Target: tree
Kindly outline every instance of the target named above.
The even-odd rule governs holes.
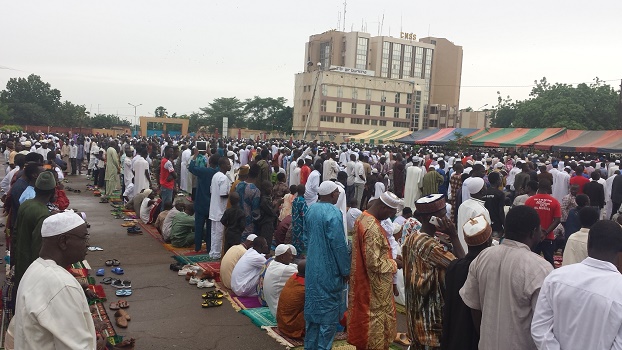
[[[6,124],[12,122],[12,115],[11,117],[12,112],[7,104],[6,104],[1,101],[0,102],[0,124]]]
[[[287,101],[284,97],[272,98],[271,97],[263,98],[256,96],[254,98],[245,100],[245,104],[244,113],[246,114],[247,118],[248,127],[252,129],[265,130],[277,130],[282,131],[283,125],[278,125],[277,116],[287,110],[285,104]]]
[[[60,101],[61,95],[60,91],[56,89],[52,89],[50,84],[42,81],[39,76],[32,74],[25,78],[11,78],[6,85],[6,89],[0,92],[0,100],[12,110],[13,119],[16,124],[47,125],[54,122],[53,115],[61,105]]]
[[[154,114],[155,117],[161,117],[159,118],[166,117],[167,113],[167,109],[162,106],[160,106],[155,109]]]
[[[462,150],[463,151],[468,149],[471,145],[471,137],[467,136],[464,136],[462,133],[458,132],[454,132],[454,139],[447,142],[445,148],[452,151],[458,151]]]
[[[222,129],[223,117],[228,117],[228,127],[245,127],[244,112],[244,103],[235,97],[227,98],[222,97],[214,100],[206,107],[200,109],[205,115],[205,125],[211,133],[215,128]]]
[[[118,116],[109,114],[108,115],[104,114],[96,114],[88,120],[88,126],[95,128],[105,128],[109,129],[116,126],[131,126],[130,122],[126,120],[121,120]]]
[[[82,105],[76,105],[66,100],[63,104],[61,104],[54,115],[54,125],[70,127],[82,126],[86,115],[86,107]]]
[[[492,116],[493,127],[515,127],[534,128],[563,127],[571,129],[586,129],[591,130],[614,129],[619,127],[617,109],[619,98],[619,93],[598,78],[594,78],[594,83],[588,84],[583,83],[573,87],[572,85],[559,83],[551,84],[544,77],[539,81],[535,81],[535,85],[530,94],[530,98],[522,101],[512,102],[510,98],[503,99],[498,91],[498,105]]]

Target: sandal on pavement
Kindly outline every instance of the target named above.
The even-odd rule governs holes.
[[[121,349],[130,350],[134,349],[135,345],[135,339],[133,338],[128,339],[130,340],[124,340],[120,343],[113,346],[113,349]]]
[[[111,302],[109,306],[110,310],[119,310],[120,308],[119,304],[117,303],[119,302]]]
[[[127,320],[130,321],[131,319],[130,315],[124,310],[120,309],[115,312],[115,317],[123,317]]]
[[[128,320],[124,317],[115,317],[116,323],[117,326],[121,328],[127,328],[128,326]]]
[[[90,251],[103,251],[104,249],[100,247],[96,246],[89,246],[87,249]]]
[[[221,300],[207,299],[209,300],[205,300],[201,305],[203,308],[216,307],[221,306],[223,303],[223,301]]]
[[[411,344],[411,342],[407,335],[404,333],[397,333],[396,337],[394,341],[396,343],[405,346],[410,346]]]
[[[136,225],[136,223],[132,222],[126,222],[120,225],[123,227],[135,227]]]
[[[98,269],[96,272],[96,276],[104,276],[105,272],[106,271],[102,268]]]
[[[202,294],[202,298],[205,299],[222,299],[224,295],[220,290],[213,290],[215,291],[210,291],[204,294]]]
[[[124,299],[120,299],[117,303],[118,305],[121,309],[125,309],[129,307],[129,303],[125,300]]]
[[[116,279],[114,279],[111,277],[105,277],[101,282],[101,283],[106,284],[110,284]]]
[[[131,296],[132,294],[132,290],[130,289],[120,289],[115,292],[115,295],[120,297],[123,296]]]
[[[111,273],[112,272],[118,275],[122,275],[124,274],[124,270],[123,269],[119,267],[114,267],[116,268],[111,269]]]
[[[111,260],[107,260],[105,263],[106,266],[119,266],[120,264],[119,260],[115,259],[109,259]]]
[[[112,281],[111,286],[112,286],[118,289],[124,289],[131,288],[131,281],[127,280],[117,280],[119,279]]]

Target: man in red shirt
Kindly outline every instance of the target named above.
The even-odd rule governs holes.
[[[583,176],[584,168],[584,166],[580,165],[576,167],[575,172],[575,176],[572,177],[569,182],[571,186],[572,185],[575,184],[579,186],[579,190],[577,194],[584,194],[583,189],[583,188],[585,184],[590,182],[591,181],[587,178]]]
[[[301,167],[300,174],[300,184],[305,185],[306,185],[307,180],[311,172],[311,168],[310,167],[312,159],[311,156],[307,155],[304,160],[305,164]]]
[[[160,177],[159,181],[160,185],[160,196],[162,200],[162,209],[166,202],[172,203],[173,191],[176,175],[174,168],[171,161],[173,158],[174,149],[170,146],[166,146],[164,152],[164,156],[161,161],[160,166]]]
[[[536,195],[529,197],[524,205],[531,207],[536,210],[540,219],[540,223],[543,236],[543,240],[532,250],[537,254],[543,253],[545,259],[554,265],[553,255],[555,250],[554,243],[555,238],[554,233],[554,229],[559,225],[561,218],[561,205],[555,198],[550,195],[551,191],[551,184],[547,179],[542,179],[539,183],[538,190]]]

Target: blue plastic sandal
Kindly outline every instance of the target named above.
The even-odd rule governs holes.
[[[131,296],[132,294],[132,290],[130,289],[120,289],[115,292],[116,296]]]
[[[106,271],[102,268],[98,269],[96,272],[96,276],[104,276],[105,272]]]
[[[114,268],[110,271],[118,275],[122,275],[124,274],[124,270],[122,268],[118,267]]]

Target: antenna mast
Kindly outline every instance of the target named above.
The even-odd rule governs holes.
[[[345,33],[346,27],[346,14],[347,0],[344,0],[344,5],[343,22],[343,30]]]

